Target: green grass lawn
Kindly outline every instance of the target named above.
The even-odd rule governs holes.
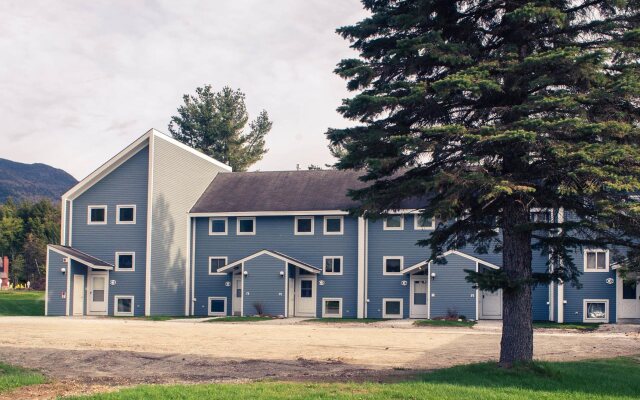
[[[45,383],[47,379],[41,374],[37,372],[28,370],[22,368],[11,366],[0,362],[0,393],[1,393],[23,386]]]
[[[538,362],[505,370],[497,367],[495,363],[474,364],[446,369],[423,375],[411,381],[384,384],[378,383],[327,383],[323,384],[307,383],[265,382],[235,384],[155,386],[140,386],[115,392],[76,398],[81,399],[186,399],[370,399],[374,400],[391,399],[432,399],[437,400],[472,399],[510,400],[533,399],[537,400],[552,399],[637,399],[640,392],[640,361],[630,358],[619,358],[607,360],[553,363],[549,362]]]
[[[414,322],[414,326],[421,326],[444,327],[472,327],[477,323],[474,321],[470,321],[464,320],[460,321],[454,320],[418,320]]]
[[[33,316],[44,315],[44,310],[45,304],[43,291],[19,291],[9,290],[7,291],[0,291],[0,316]]]
[[[591,331],[597,330],[601,324],[597,323],[558,323],[547,321],[533,321],[533,327],[536,328],[557,329],[566,330]]]
[[[247,316],[243,317],[237,316],[230,316],[228,317],[223,317],[211,319],[205,322],[256,322],[261,321],[272,320],[275,319],[270,317],[252,316]]]
[[[314,319],[310,319],[302,321],[304,322],[329,323],[359,323],[366,324],[384,321],[384,319],[366,318],[359,319],[355,318],[318,318]]]

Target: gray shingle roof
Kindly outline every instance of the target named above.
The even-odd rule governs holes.
[[[113,265],[80,251],[74,248],[66,246],[51,244],[53,245],[48,245],[55,250],[77,260],[77,261],[85,263],[89,265],[90,267],[98,269],[112,269]]]

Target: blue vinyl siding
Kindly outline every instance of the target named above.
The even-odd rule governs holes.
[[[64,256],[52,250],[48,250],[47,259],[48,264],[47,285],[47,315],[54,316],[62,316],[66,315],[66,299],[62,298],[62,293],[67,291],[67,274],[61,272],[61,268],[68,268],[67,263],[63,261]]]
[[[285,316],[285,304],[287,297],[285,290],[285,277],[279,275],[280,271],[285,271],[287,267],[286,262],[268,255],[262,255],[244,263],[244,269],[248,274],[243,280],[243,304],[244,315],[252,315],[257,314],[255,304],[257,303],[261,304],[266,315]]]
[[[231,275],[219,276],[208,275],[208,256],[228,257],[229,262],[243,258],[264,249],[277,251],[321,269],[324,256],[343,256],[343,275],[332,276],[320,274],[317,280],[325,280],[325,286],[318,285],[316,299],[317,315],[321,315],[321,298],[326,297],[336,297],[343,298],[343,317],[355,317],[357,312],[357,219],[344,217],[344,235],[323,235],[323,217],[317,216],[314,223],[314,235],[294,236],[294,216],[256,217],[256,235],[236,236],[236,217],[228,218],[228,235],[212,236],[208,234],[209,218],[196,218],[196,241],[194,262],[195,276],[194,293],[196,300],[194,311],[196,315],[205,315],[207,310],[206,305],[207,298],[211,296],[226,296],[230,298],[232,288],[224,286],[226,281],[231,281]],[[283,303],[288,299],[283,295]],[[227,304],[230,311],[231,300]]]
[[[109,287],[108,314],[113,315],[114,295],[133,295],[135,299],[135,316],[144,315],[145,298],[147,204],[148,178],[148,147],[145,147],[90,188],[73,201],[73,210],[72,247],[115,265],[115,251],[135,252],[135,271],[110,271],[108,280],[115,280],[116,284]],[[107,225],[87,225],[87,213],[89,205],[107,205]],[[116,224],[116,205],[136,204],[136,224]]]
[[[431,272],[437,275],[431,282],[431,318],[447,316],[450,312],[471,319],[476,319],[476,290],[472,287],[473,285],[465,280],[466,274],[465,270],[476,270],[476,262],[454,254],[447,256],[447,264],[431,264]]]

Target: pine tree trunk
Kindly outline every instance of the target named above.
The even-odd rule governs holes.
[[[530,284],[525,284],[513,289],[503,289],[503,325],[500,358],[499,364],[504,367],[510,368],[514,362],[531,362],[533,358],[532,298],[532,292]],[[529,211],[520,204],[515,203],[504,208],[503,246],[503,268],[510,282],[522,282],[531,276],[532,251],[531,246],[531,233],[527,231],[523,232],[516,229],[516,226],[527,222],[529,217]]]

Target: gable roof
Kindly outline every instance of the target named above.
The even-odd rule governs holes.
[[[238,172],[217,175],[191,210],[191,214],[254,212],[285,212],[308,211],[343,211],[358,206],[347,194],[349,189],[360,189],[369,185],[361,180],[362,171],[348,170],[302,170],[298,171]],[[420,202],[408,200],[403,205],[402,209],[415,209]]]
[[[444,253],[443,253],[441,257],[445,258],[450,255],[457,255],[461,257],[465,258],[483,265],[493,269],[500,269],[499,266],[481,259],[459,251],[457,250],[450,250]],[[429,264],[429,260],[423,260],[409,267],[402,270],[402,274],[407,274],[412,273],[416,271],[422,270]]]
[[[81,263],[89,266],[94,269],[107,270],[113,270],[113,265],[73,248],[68,246],[56,245],[50,244],[52,245],[48,245],[49,248],[74,260]]]
[[[220,273],[229,271],[245,262],[258,257],[262,255],[268,255],[272,257],[276,258],[296,266],[309,272],[317,274],[321,272],[321,269],[276,251],[264,249],[245,257],[227,264],[216,271]]]

